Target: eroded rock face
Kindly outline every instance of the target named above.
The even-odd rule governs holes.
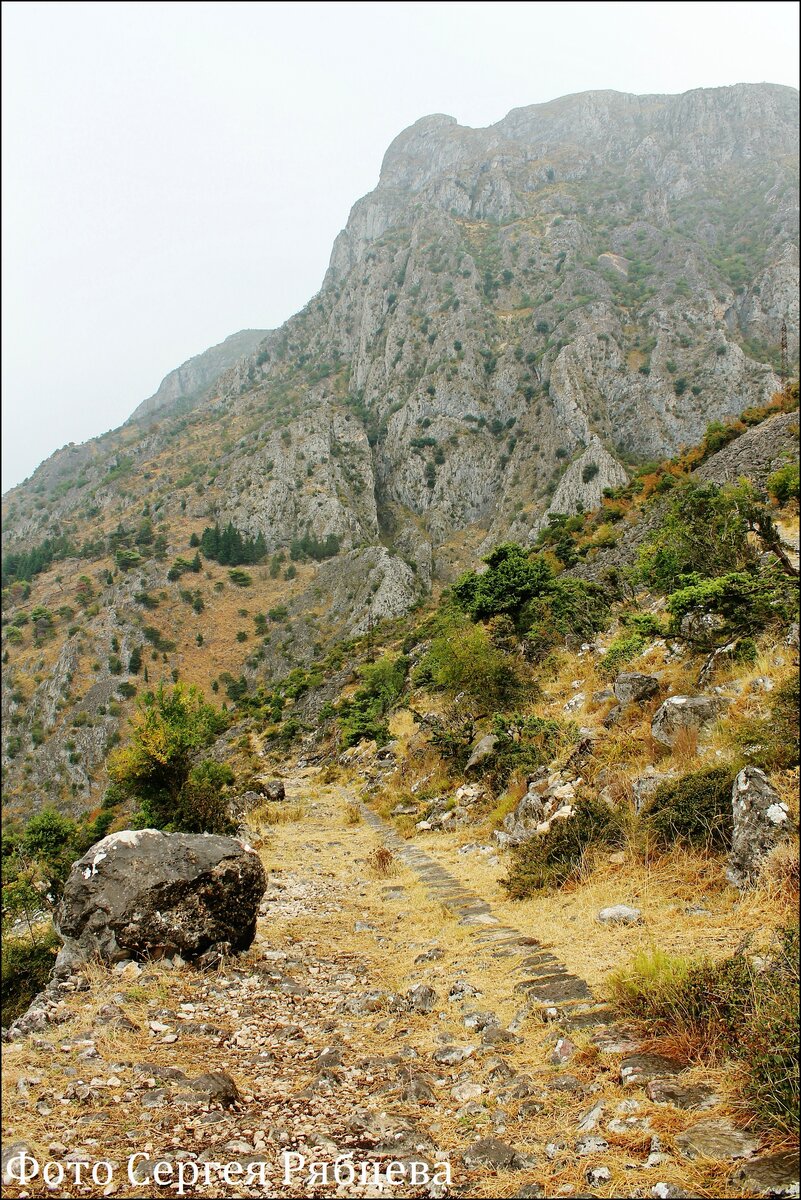
[[[237,952],[249,947],[254,937],[259,904],[266,888],[266,876],[259,856],[237,839],[210,835],[168,834],[153,829],[114,833],[93,846],[73,867],[54,921],[64,943],[55,968],[62,975],[93,956],[107,962],[177,955],[192,960],[218,947]]]
[[[788,806],[783,802],[763,771],[755,767],[745,767],[737,775],[732,788],[733,830],[727,877],[734,886],[743,889],[756,882],[766,856],[789,834]]]
[[[699,730],[715,719],[721,709],[721,701],[716,698],[701,696],[672,696],[667,698],[654,715],[651,726],[652,736],[660,743],[667,746],[673,746],[682,730]]]

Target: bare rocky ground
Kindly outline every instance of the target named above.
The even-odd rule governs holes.
[[[256,941],[249,953],[205,975],[179,963],[88,969],[85,983],[65,992],[54,1023],[5,1047],[4,1151],[23,1143],[39,1161],[116,1163],[112,1184],[7,1185],[7,1196],[176,1195],[176,1189],[149,1178],[148,1162],[184,1163],[187,1181],[205,1162],[238,1163],[266,1181],[248,1187],[240,1174],[228,1187],[213,1170],[210,1183],[184,1189],[189,1196],[464,1196],[733,1197],[778,1194],[792,1171],[779,1145],[739,1125],[722,1078],[649,1053],[614,1023],[610,1011],[560,962],[558,945],[547,949],[498,919],[488,904],[446,872],[434,856],[401,841],[344,789],[324,785],[311,771],[288,780],[288,820],[271,826],[262,851],[270,877]],[[373,1163],[426,1162],[432,1179],[438,1162],[450,1162],[452,1184],[375,1184]],[[284,1174],[299,1163],[330,1163],[328,1182],[308,1183],[308,1168]],[[125,1162],[137,1152],[143,1187],[128,1183]]]

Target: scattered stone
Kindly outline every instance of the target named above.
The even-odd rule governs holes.
[[[732,1182],[738,1185],[750,1195],[786,1198],[799,1196],[799,1157],[797,1152],[781,1152],[753,1159],[746,1163],[735,1172]]]
[[[640,923],[642,919],[641,910],[622,904],[606,908],[599,911],[596,918],[600,923],[607,924],[633,924]]]
[[[624,1059],[620,1068],[620,1079],[623,1086],[643,1085],[653,1080],[668,1077],[673,1077],[683,1070],[684,1066],[678,1061],[664,1056],[653,1054],[636,1054]]]
[[[467,1059],[475,1052],[475,1046],[463,1046],[447,1045],[434,1052],[433,1057],[436,1062],[445,1065],[455,1065]]]
[[[482,737],[472,749],[471,755],[464,769],[466,773],[481,766],[489,759],[493,756],[498,742],[498,737],[493,734],[487,734]]]
[[[462,1154],[464,1165],[469,1168],[482,1167],[496,1169],[523,1169],[535,1165],[533,1160],[523,1155],[507,1144],[493,1137],[476,1139]]]
[[[2,1147],[2,1182],[4,1186],[9,1186],[19,1181],[19,1173],[21,1162],[21,1156],[24,1154],[32,1158],[36,1158],[36,1152],[27,1142],[19,1140]]]
[[[559,1091],[571,1093],[576,1093],[583,1090],[583,1086],[580,1080],[575,1076],[571,1074],[559,1075],[548,1081],[547,1086],[550,1091]]]
[[[419,964],[429,962],[438,961],[444,958],[444,951],[437,947],[431,949],[418,955],[414,960],[415,964]]]
[[[720,699],[702,696],[671,696],[664,701],[654,715],[651,724],[652,737],[661,744],[672,747],[682,730],[690,729],[699,730],[717,717],[723,703]]]
[[[733,826],[732,841],[726,874],[728,879],[734,886],[743,889],[753,885],[757,879],[766,856],[789,835],[788,807],[780,798],[762,770],[749,766],[742,769],[735,778],[732,791]]]
[[[569,1037],[559,1037],[555,1046],[549,1057],[549,1062],[555,1065],[563,1065],[570,1061],[576,1053],[576,1047]]]
[[[434,989],[423,983],[418,983],[408,990],[406,994],[406,1000],[410,1011],[425,1014],[431,1012],[437,1001],[438,997]]]
[[[598,1101],[581,1115],[578,1121],[577,1126],[578,1131],[584,1133],[590,1132],[597,1127],[605,1106],[603,1101]]]
[[[576,1152],[580,1156],[584,1156],[592,1154],[605,1152],[608,1148],[608,1143],[602,1137],[594,1135],[589,1135],[577,1140],[575,1148]]]
[[[760,1139],[724,1120],[707,1120],[693,1126],[676,1137],[676,1144],[681,1153],[688,1159],[694,1159],[700,1157],[719,1161],[750,1157],[759,1149]]]
[[[276,779],[268,782],[264,785],[263,790],[265,797],[271,802],[280,802],[285,800],[285,786],[282,780]]]
[[[496,1014],[490,1011],[482,1011],[476,1010],[467,1013],[462,1020],[465,1028],[473,1030],[481,1031],[491,1026],[496,1026],[500,1023]]]
[[[451,1094],[458,1102],[464,1102],[478,1099],[483,1093],[484,1089],[478,1084],[470,1082],[465,1082],[454,1086],[451,1090]]]
[[[513,1194],[512,1200],[541,1200],[546,1194],[541,1185],[534,1183],[529,1183]]]
[[[637,672],[625,672],[618,675],[614,682],[613,687],[614,694],[620,704],[625,706],[634,703],[642,703],[658,694],[660,686],[659,680],[653,676]]]
[[[600,1186],[609,1183],[611,1179],[611,1172],[608,1167],[602,1166],[588,1169],[585,1174],[585,1178],[590,1186]]]
[[[415,1103],[422,1102],[429,1103],[434,1101],[435,1095],[427,1078],[420,1074],[408,1075],[405,1071],[402,1076],[400,1095],[403,1101]]]
[[[648,1083],[646,1090],[649,1099],[658,1104],[669,1104],[682,1109],[704,1109],[713,1107],[720,1102],[720,1097],[712,1089],[702,1085],[683,1085],[679,1080],[669,1077],[655,1079]]]
[[[260,901],[266,889],[266,876],[259,856],[237,839],[213,835],[167,834],[152,829],[113,833],[98,843],[73,865],[54,921],[64,944],[56,964],[57,973],[68,974],[79,964],[97,956],[106,962],[179,953],[186,959],[197,959],[207,951],[224,947],[228,952],[245,950],[253,943]]]

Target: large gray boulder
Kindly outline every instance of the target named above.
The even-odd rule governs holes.
[[[179,955],[188,961],[214,951],[236,952],[248,948],[254,939],[260,901],[266,889],[266,875],[259,856],[238,839],[212,835],[171,834],[150,829],[115,833],[101,840],[73,865],[54,921],[64,944],[56,963],[56,974],[65,974],[92,957],[108,962]]]
[[[674,745],[681,731],[691,729],[699,730],[705,725],[714,720],[723,704],[719,699],[705,696],[670,696],[660,705],[653,717],[651,725],[652,734],[655,740],[669,747]]]
[[[765,858],[789,833],[788,809],[762,770],[750,766],[742,769],[735,778],[732,791],[733,831],[726,876],[734,886],[744,889],[756,882]]]
[[[641,703],[659,693],[659,680],[654,676],[636,672],[625,672],[618,675],[613,684],[614,694],[620,704]]]

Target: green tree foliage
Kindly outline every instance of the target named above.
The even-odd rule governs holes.
[[[53,562],[75,554],[76,550],[68,538],[62,535],[46,538],[40,543],[28,550],[15,551],[3,556],[2,563],[2,589],[17,581],[30,581],[38,574],[48,569]]]
[[[514,618],[528,600],[541,594],[552,580],[553,574],[547,563],[540,557],[532,557],[516,543],[502,543],[483,559],[488,568],[484,573],[466,572],[453,586],[453,594],[458,604],[475,619],[482,620],[506,612]]]
[[[779,504],[785,504],[792,499],[799,499],[799,463],[788,463],[770,476],[767,481],[767,490]]]
[[[394,656],[387,654],[373,663],[365,664],[361,669],[362,685],[350,700],[344,701],[337,709],[342,745],[348,747],[363,739],[375,740],[380,746],[389,739],[386,716],[403,691],[409,663],[404,655]]]
[[[183,828],[191,801],[191,790],[183,793],[198,754],[228,725],[226,717],[206,702],[197,688],[178,683],[171,690],[161,683],[155,691],[146,693],[139,702],[139,712],[129,745],[114,752],[109,759],[109,776],[124,794],[133,797],[140,803],[142,821],[158,828]]]
[[[309,533],[293,540],[290,545],[290,558],[294,561],[310,558],[316,561],[320,561],[338,555],[340,548],[340,538],[333,533],[320,540]]]
[[[222,531],[218,523],[204,529],[200,539],[200,549],[205,557],[216,561],[223,565],[235,566],[262,562],[266,555],[266,544],[262,533],[253,538],[241,534],[230,522]]]
[[[486,712],[512,707],[523,698],[532,685],[525,664],[517,657],[510,656],[493,643],[491,635],[481,624],[457,624],[452,630],[434,639],[425,660],[425,670],[432,685],[453,694],[462,693]],[[418,675],[418,682],[426,682]]]
[[[586,639],[604,625],[608,612],[608,600],[601,586],[565,576],[556,576],[545,557],[532,554],[515,543],[505,543],[495,548],[484,560],[488,567],[483,573],[467,572],[453,585],[452,593],[457,605],[475,620],[488,620],[505,614],[513,621],[518,633],[526,636],[529,656],[537,658],[570,635]]]
[[[644,581],[664,591],[671,592],[680,587],[689,575],[706,578],[754,567],[758,555],[749,537],[749,532],[758,532],[767,545],[776,539],[770,514],[759,501],[749,483],[720,487],[711,483],[689,483],[676,489],[671,495],[665,516],[659,528],[640,553],[639,568]]]
[[[712,578],[702,578],[697,574],[684,576],[685,585],[674,592],[667,599],[666,606],[673,619],[674,630],[678,630],[684,617],[694,611],[715,614],[723,620],[715,635],[718,641],[726,641],[736,634],[753,633],[777,623],[785,623],[796,614],[798,607],[798,592],[795,583],[780,571],[774,568],[758,572],[732,572]]]

